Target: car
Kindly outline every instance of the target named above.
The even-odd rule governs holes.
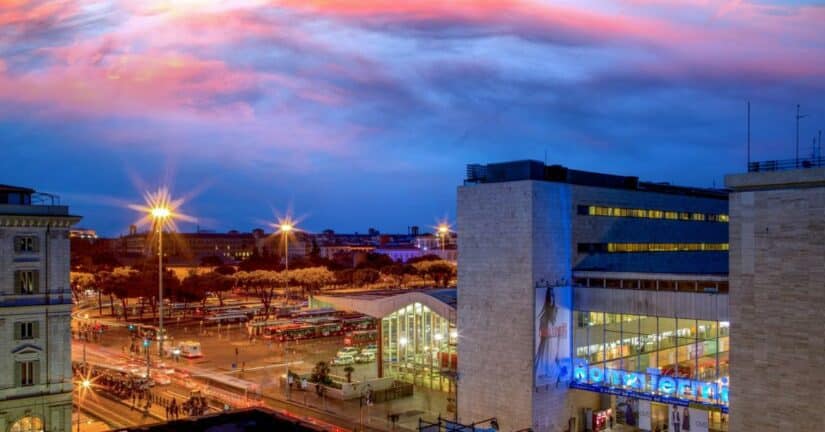
[[[339,366],[347,365],[351,365],[355,364],[355,357],[352,355],[339,355],[334,359],[330,362],[334,365]]]
[[[358,348],[352,347],[346,347],[341,349],[337,352],[336,357],[347,356],[353,356],[353,357],[359,353],[359,352]]]
[[[159,385],[167,385],[171,384],[171,380],[167,374],[161,372],[151,373],[152,381]]]
[[[370,363],[376,360],[376,354],[373,352],[363,352],[355,357],[355,361],[358,363]]]
[[[363,354],[367,354],[367,353],[375,355],[377,352],[377,347],[365,347],[360,351],[362,355]]]

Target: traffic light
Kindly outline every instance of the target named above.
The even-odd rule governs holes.
[[[146,349],[147,348],[150,346],[151,342],[151,340],[149,339],[144,339],[143,341],[143,345]]]
[[[130,332],[134,332],[135,330],[135,326],[134,324],[130,324],[128,325],[128,329]]]

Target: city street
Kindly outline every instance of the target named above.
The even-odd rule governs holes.
[[[301,375],[310,373],[318,361],[329,362],[344,345],[342,335],[284,343],[261,338],[250,339],[245,324],[201,327],[199,321],[172,318],[166,326],[169,346],[178,341],[191,340],[200,342],[203,358],[164,359],[165,366],[179,372],[171,376],[171,384],[154,386],[151,391],[155,397],[182,402],[209,377],[231,377],[259,388],[263,403],[274,409],[286,410],[293,415],[349,429],[392,429],[389,414],[398,414],[397,428],[415,429],[419,417],[434,418],[443,412],[445,393],[418,388],[414,396],[368,407],[361,407],[359,400],[342,401],[318,397],[314,392],[292,389],[289,402],[281,380],[288,370]],[[109,365],[120,364],[142,371],[145,367],[144,354],[129,354],[133,333],[121,322],[111,320],[107,315],[98,320],[96,307],[79,311],[79,316],[90,316],[85,322],[97,322],[109,324],[97,339],[99,343],[87,342],[86,347],[86,361],[93,365]],[[164,409],[156,405],[148,417],[122,404],[105,403],[90,414],[107,420],[112,428],[126,422],[141,424],[156,422],[165,417]],[[373,379],[377,374],[375,362],[353,365],[352,380]],[[83,342],[75,339],[73,345],[73,361],[83,362]],[[346,381],[344,366],[331,366],[331,375],[340,381]],[[153,365],[157,362],[156,340],[150,347]],[[241,390],[237,390],[232,400],[243,401]],[[212,403],[211,409],[214,413],[224,407]],[[193,379],[181,379],[179,373]]]

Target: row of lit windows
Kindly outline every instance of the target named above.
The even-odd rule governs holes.
[[[600,252],[615,253],[650,252],[684,252],[707,251],[729,251],[729,243],[580,243],[578,246],[578,253],[596,253]]]
[[[650,209],[641,209],[599,206],[590,205],[590,206],[580,205],[578,208],[579,215],[640,218],[661,219],[687,221],[697,221],[720,222],[725,223],[729,222],[729,216],[725,214],[690,212],[683,212],[666,210]]]

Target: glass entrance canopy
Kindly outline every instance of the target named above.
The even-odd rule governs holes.
[[[394,376],[404,380],[439,388],[448,383],[443,379],[456,369],[456,352],[457,332],[450,320],[439,315],[423,304],[416,302],[405,306],[381,319],[382,330],[383,364],[385,375]]]

